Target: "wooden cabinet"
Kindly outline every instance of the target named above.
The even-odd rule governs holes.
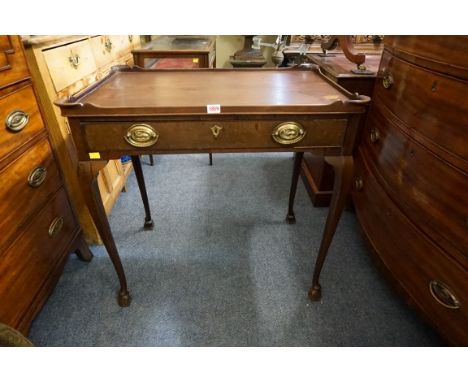
[[[386,36],[384,53],[380,65],[373,96],[373,103],[369,112],[358,153],[355,186],[353,197],[358,217],[365,237],[381,268],[401,293],[444,338],[454,345],[468,345],[468,137],[468,102],[466,98],[468,91],[468,38],[448,36]],[[437,52],[448,52],[446,56]]]
[[[87,247],[63,186],[62,178],[48,138],[48,133],[38,105],[19,36],[0,36],[0,119],[3,123],[0,127],[0,232],[0,321],[26,334],[33,319],[45,302],[61,274],[68,254],[73,251],[77,251],[83,259],[90,260],[91,255]]]
[[[60,110],[52,103],[59,98],[66,97],[81,91],[107,74],[114,65],[133,63],[131,50],[140,46],[139,36],[129,35],[109,36],[38,36],[24,39],[26,54],[30,64],[33,77],[38,86],[41,104],[50,127],[52,142],[57,152],[64,175],[65,184],[70,193],[75,210],[88,242],[95,243],[102,243],[90,214],[85,205],[77,175],[78,163],[75,146],[70,134],[70,129],[65,119],[61,117]],[[99,173],[98,181],[101,195],[107,215],[109,215],[125,184],[132,167],[131,163],[123,165],[119,160],[113,160]]]

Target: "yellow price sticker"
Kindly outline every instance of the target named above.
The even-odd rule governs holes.
[[[100,159],[101,157],[100,158],[100,153],[98,152],[89,152],[89,158],[92,159]]]
[[[192,61],[193,63],[197,63],[198,65],[199,61],[199,58],[193,58]]]

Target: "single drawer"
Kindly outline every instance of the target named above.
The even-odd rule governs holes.
[[[387,188],[404,211],[425,233],[441,243],[449,251],[454,254],[458,253],[468,259],[468,176],[439,158],[401,131],[399,127],[388,120],[380,113],[378,108],[374,107],[373,111],[369,116],[363,136],[364,145],[370,159],[379,170],[381,177]]]
[[[37,216],[24,230],[22,235],[9,247],[7,251],[0,255],[0,321],[14,327],[20,322],[23,315],[27,312],[30,305],[34,303],[35,298],[60,260],[66,255],[65,251],[67,246],[74,237],[77,230],[77,225],[69,205],[66,194],[62,187],[51,200],[40,212]]]
[[[414,136],[421,135],[427,138],[437,147],[456,155],[468,163],[468,146],[466,142],[466,129],[460,128],[468,125],[468,82],[441,75],[435,72],[420,68],[392,56],[388,52],[384,52],[380,67],[374,94],[375,104],[382,103],[411,130],[418,133]]]
[[[243,149],[280,151],[284,150],[315,147],[319,148],[338,147],[342,146],[346,130],[347,119],[302,119],[304,120],[278,121],[271,120],[247,121],[242,120],[236,121],[166,121],[133,123],[129,122],[105,122],[87,123],[82,126],[83,137],[90,152],[120,151],[129,153],[133,151],[182,152],[237,150]]]
[[[361,158],[367,154],[360,152],[356,162],[356,170],[355,187],[353,191],[353,199],[360,224],[368,241],[391,276],[410,298],[412,305],[416,305],[430,323],[446,338],[453,344],[467,346],[468,342],[468,290],[466,283],[468,276],[467,269],[441,251],[436,244],[425,237],[398,208],[387,195],[384,189],[380,186],[367,166]]]
[[[96,65],[91,47],[88,40],[82,41],[44,51],[43,55],[48,67],[49,72],[57,93],[66,87],[71,85],[87,75],[96,71]]]
[[[60,187],[61,183],[59,172],[55,163],[48,140],[45,138],[35,145],[14,161],[0,171],[0,185],[2,192],[2,200],[0,207],[0,251],[9,242],[15,239],[14,237],[25,223],[30,220],[35,213],[37,209],[41,208],[56,190]]]
[[[45,128],[38,107],[32,87],[29,85],[0,99],[0,120],[2,124],[0,131],[0,159],[12,151],[30,140]]]
[[[22,45],[19,36],[5,35],[0,35],[0,70],[1,74],[0,79],[0,88],[2,88],[27,78],[29,77],[29,73],[24,55],[22,49]]]

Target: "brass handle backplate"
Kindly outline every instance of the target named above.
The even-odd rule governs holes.
[[[112,49],[112,41],[107,37],[104,42],[104,46],[106,50],[106,51],[110,53]]]
[[[62,229],[63,227],[64,221],[63,217],[59,216],[61,217],[56,217],[52,222],[49,227],[48,233],[51,238],[55,237]]]
[[[130,126],[127,131],[124,137],[127,142],[131,145],[135,147],[149,147],[154,145],[157,141],[159,136],[156,132],[153,127],[147,124],[135,124]]]
[[[281,144],[285,145],[289,145],[300,142],[304,138],[306,134],[305,130],[299,123],[293,122],[285,122],[276,126],[273,130],[272,136],[275,141]]]
[[[429,284],[429,288],[432,295],[438,303],[449,309],[458,309],[462,306],[459,301],[455,296],[449,289],[448,287],[441,282],[436,280],[432,280]]]
[[[375,129],[372,129],[370,132],[370,139],[372,143],[376,143],[380,138],[380,134],[379,130]]]
[[[24,129],[24,127],[28,124],[29,120],[29,115],[25,112],[21,110],[14,110],[8,114],[5,120],[5,124],[7,129],[13,132],[18,132]]]
[[[36,188],[40,186],[45,180],[47,175],[47,169],[44,167],[39,166],[39,167],[34,168],[31,172],[28,177],[28,183],[31,187]]]
[[[133,41],[133,35],[128,35],[128,40],[131,44]]]
[[[392,74],[390,72],[386,72],[384,75],[382,83],[384,88],[388,89],[392,86],[394,82]]]
[[[80,61],[80,57],[79,55],[75,53],[75,54],[71,51],[70,50],[70,55],[68,58],[69,62],[74,69],[77,69],[79,65]]]

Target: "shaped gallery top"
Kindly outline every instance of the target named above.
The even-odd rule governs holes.
[[[303,113],[307,114],[322,113],[363,113],[371,98],[350,93],[324,76],[317,67],[307,68],[249,69],[181,69],[177,70],[165,69],[158,70],[124,66],[112,67],[110,74],[97,82],[83,92],[67,99],[62,98],[54,102],[61,108],[63,116],[119,116],[152,115],[198,115],[209,114],[209,110],[222,114],[228,114]],[[215,104],[215,108],[208,107]]]

